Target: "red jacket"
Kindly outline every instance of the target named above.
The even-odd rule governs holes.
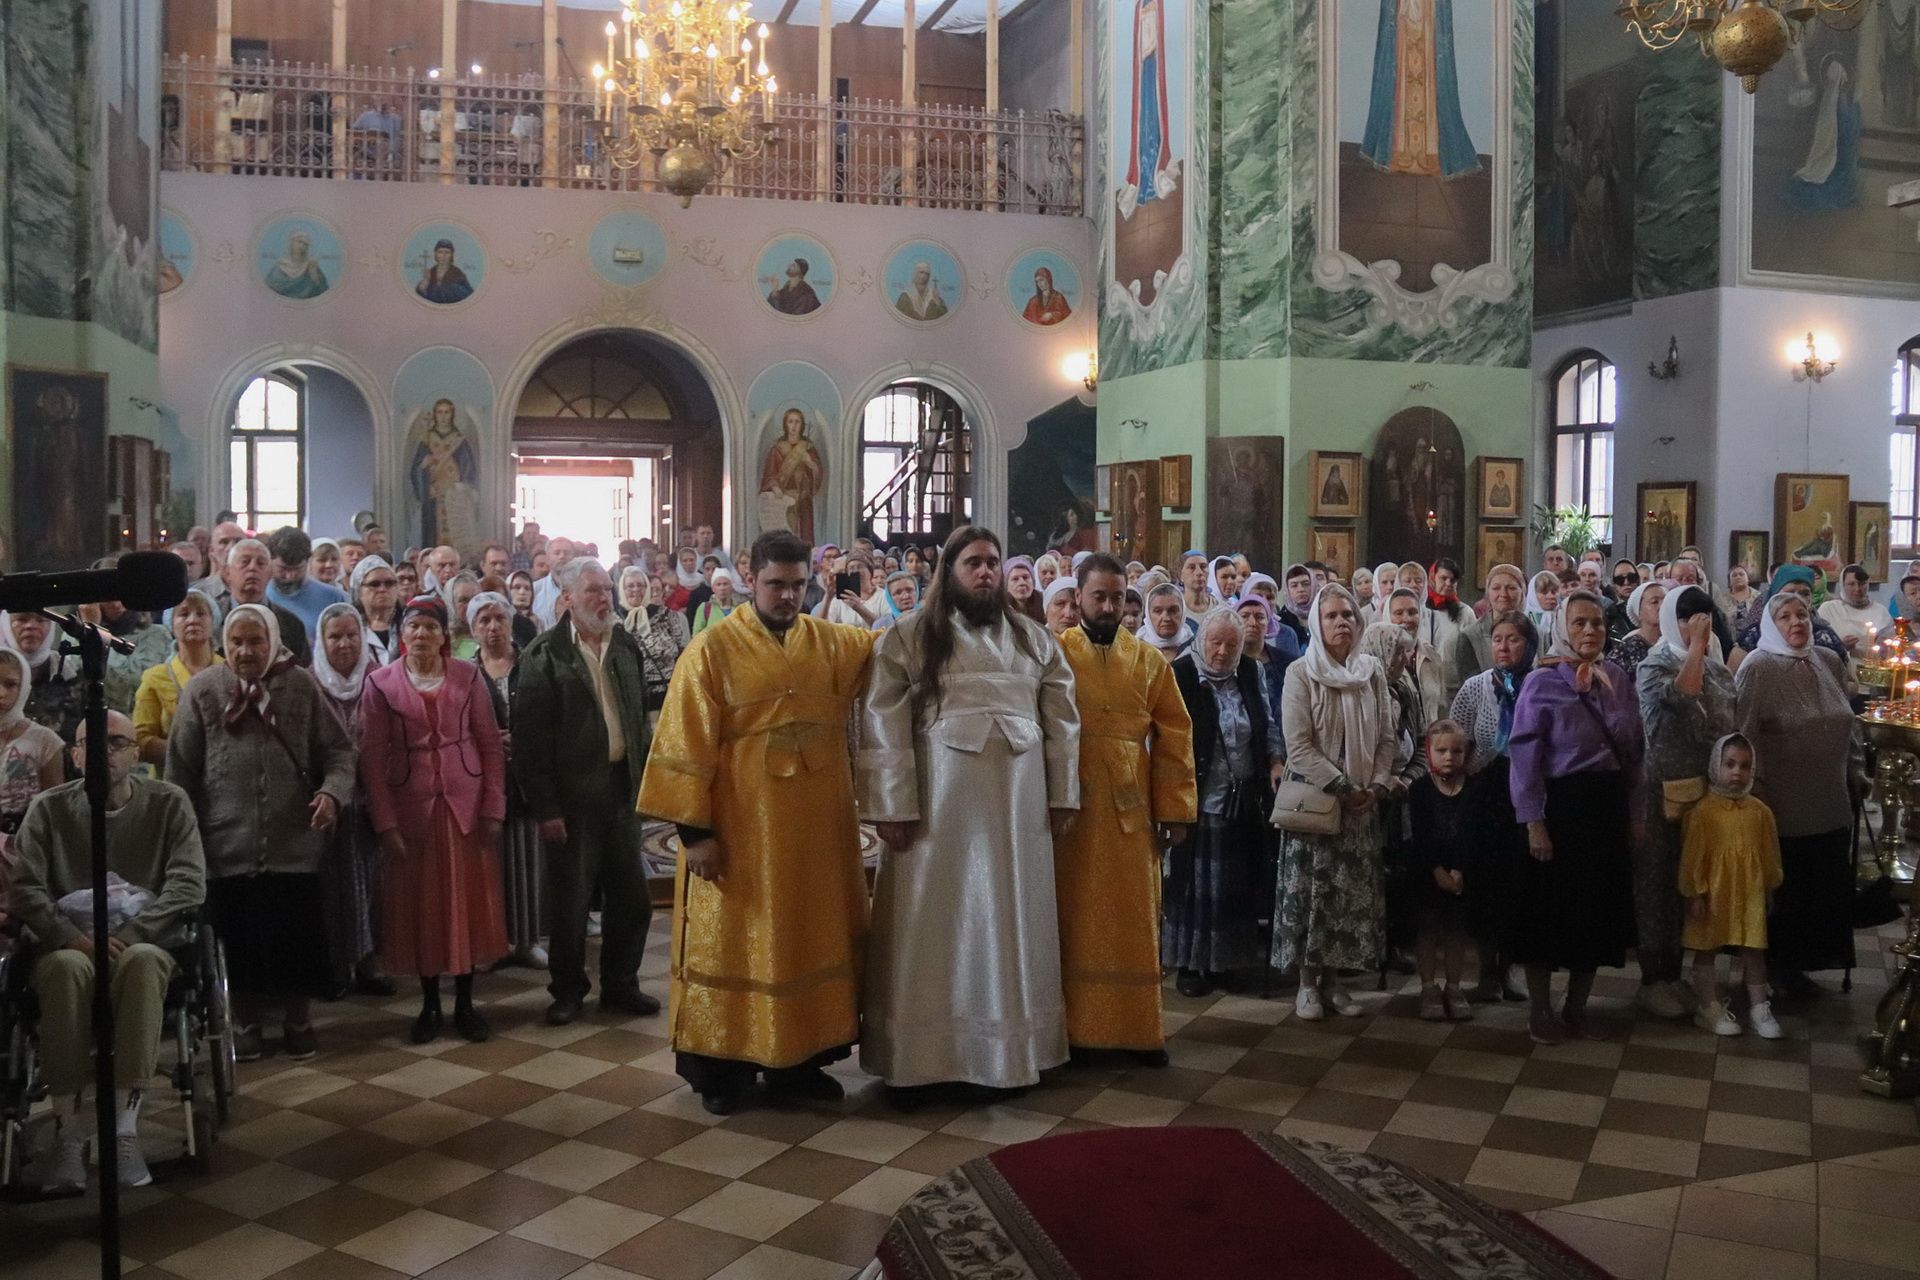
[[[434,799],[445,799],[462,834],[471,834],[480,818],[504,821],[506,808],[504,754],[485,676],[470,662],[448,659],[445,680],[437,692],[441,738],[437,748],[433,744],[424,700],[409,680],[404,660],[370,671],[361,705],[360,773],[372,826],[379,835],[396,829],[409,844],[429,839]]]

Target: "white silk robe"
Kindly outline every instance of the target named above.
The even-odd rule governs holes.
[[[912,844],[886,852],[876,883],[863,1003],[861,1063],[895,1087],[958,1081],[1002,1089],[1026,1086],[1068,1058],[1049,808],[1078,808],[1079,721],[1070,667],[1045,629],[1023,618],[975,629],[956,614],[955,652],[944,669],[940,704],[914,716],[909,691],[920,680],[922,638],[928,615],[916,610],[887,631],[877,646],[862,714],[858,772],[862,818],[874,823],[918,823]],[[1018,626],[1038,660],[1017,646],[1013,627]]]

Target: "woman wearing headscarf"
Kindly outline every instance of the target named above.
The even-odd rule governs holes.
[[[478,650],[478,642],[467,632],[466,613],[469,603],[482,590],[478,575],[468,570],[462,570],[440,588],[440,594],[449,618],[450,656],[469,662]]]
[[[660,583],[641,574],[639,585],[641,603],[626,610],[622,624],[639,645],[648,694],[647,705],[654,708],[663,705],[664,695],[680,656],[690,642],[691,635],[686,615],[668,607],[660,597]],[[621,583],[623,602],[628,593],[628,575],[636,571],[623,571]],[[516,651],[524,646],[516,637],[513,644]]]
[[[1455,669],[1454,655],[1461,632],[1473,619],[1472,611],[1459,600],[1457,592],[1461,570],[1458,561],[1443,556],[1435,560],[1428,573],[1428,587],[1423,604],[1419,638],[1432,648],[1439,658],[1444,688],[1444,705],[1449,705],[1463,678]],[[1432,718],[1439,718],[1437,710]]]
[[[390,661],[397,649],[396,624],[399,578],[392,566],[382,556],[370,554],[359,561],[350,578],[349,596],[360,612],[367,633],[365,644],[379,665]]]
[[[1177,971],[1177,989],[1190,997],[1239,988],[1232,971],[1259,962],[1256,886],[1266,849],[1266,820],[1271,781],[1280,767],[1282,743],[1269,711],[1259,666],[1243,654],[1244,623],[1236,611],[1220,605],[1203,619],[1192,649],[1173,663],[1175,680],[1194,726],[1193,748],[1200,804],[1198,822],[1168,854],[1163,901],[1162,964]]]
[[[1713,601],[1702,588],[1688,583],[1666,593],[1658,611],[1659,641],[1639,664],[1635,685],[1645,741],[1646,786],[1642,790],[1644,836],[1633,845],[1633,883],[1638,960],[1642,977],[1637,1000],[1641,1008],[1660,1017],[1681,1018],[1694,1012],[1693,988],[1683,980],[1681,937],[1684,905],[1678,890],[1684,811],[1707,793],[1707,765],[1715,743],[1736,726],[1735,678],[1722,660],[1712,632]]]
[[[383,953],[393,972],[419,977],[423,1005],[409,1036],[416,1045],[431,1042],[443,1027],[439,976],[455,974],[454,1025],[469,1042],[486,1041],[491,1030],[472,1003],[473,973],[507,953],[499,846],[506,811],[504,757],[490,683],[473,664],[451,658],[445,603],[437,596],[419,596],[401,611],[402,659],[371,675],[363,707],[361,772],[372,824],[383,847]]]
[[[697,634],[722,621],[740,604],[744,591],[736,581],[731,569],[716,566],[711,575],[712,595],[695,610],[690,634]]]
[[[469,630],[480,640],[480,651],[474,663],[487,681],[492,709],[499,730],[506,773],[506,811],[500,845],[505,925],[511,950],[499,964],[515,963],[534,969],[547,969],[550,957],[541,942],[547,931],[544,897],[544,844],[512,768],[512,705],[517,692],[519,647],[511,637],[511,604],[496,593],[482,593],[469,603]],[[645,660],[646,675],[651,689],[656,662],[648,652],[649,640],[678,622],[683,645],[685,617],[656,604],[647,622],[650,629],[646,638],[638,636]],[[648,705],[658,705],[650,695]]]
[[[37,613],[0,612],[0,647],[11,648],[24,658],[33,678],[24,711],[29,719],[58,733],[64,741],[72,741],[84,711],[84,690],[78,657],[59,654],[61,636],[49,620]]]
[[[1528,1032],[1536,1043],[1551,1044],[1588,1035],[1586,1005],[1598,967],[1622,967],[1632,932],[1632,896],[1629,854],[1633,786],[1639,775],[1644,742],[1637,704],[1626,674],[1603,657],[1606,638],[1604,602],[1592,593],[1573,589],[1565,597],[1548,661],[1527,678],[1516,705],[1510,738],[1510,791],[1517,819],[1526,826],[1528,857],[1518,860],[1509,897],[1507,955],[1525,967],[1532,1008]],[[1551,1005],[1551,974],[1562,967],[1569,973],[1565,1002],[1557,1017]]]
[[[1192,642],[1192,634],[1186,622],[1183,590],[1176,584],[1168,582],[1156,585],[1147,593],[1145,601],[1145,621],[1139,637],[1155,648],[1171,663],[1187,652]]]
[[[1417,927],[1416,908],[1424,896],[1412,876],[1427,873],[1425,864],[1415,868],[1409,842],[1411,833],[1406,798],[1413,785],[1428,772],[1426,725],[1442,717],[1443,709],[1435,708],[1431,716],[1422,714],[1421,695],[1407,668],[1418,643],[1404,630],[1387,622],[1362,628],[1357,650],[1378,662],[1385,674],[1395,713],[1391,727],[1396,743],[1386,791],[1377,809],[1383,837],[1383,887],[1387,944],[1391,958],[1403,958],[1414,943]]]
[[[516,570],[509,575],[507,595],[513,612],[511,628],[515,646],[523,648],[540,634],[541,626],[533,610],[535,593],[533,577],[528,571]],[[683,610],[673,604],[672,596],[664,596],[662,602],[667,608],[681,615],[684,624],[685,619]]]
[[[1277,632],[1292,640],[1291,632],[1279,626],[1272,610],[1261,596],[1250,594],[1242,598],[1235,609],[1243,628],[1242,657],[1254,662],[1260,671],[1270,721],[1277,725],[1279,720],[1280,700],[1286,668],[1298,657],[1297,649],[1290,655],[1279,652],[1272,642]]]
[[[11,844],[33,799],[42,791],[64,782],[65,744],[53,730],[28,720],[24,712],[30,686],[30,673],[23,657],[11,648],[0,648],[0,921],[5,919],[5,898],[15,858]]]
[[[1526,585],[1524,572],[1511,564],[1496,564],[1489,569],[1483,588],[1484,614],[1467,622],[1452,645],[1452,656],[1455,675],[1462,685],[1473,676],[1489,669],[1493,665],[1491,638],[1492,620],[1499,615],[1519,610],[1524,600]]]
[[[330,586],[338,585],[342,566],[342,556],[340,543],[336,539],[323,537],[312,540],[310,556],[309,573],[316,580]]]
[[[1863,741],[1848,700],[1845,662],[1813,640],[1815,619],[1808,599],[1796,592],[1781,589],[1766,602],[1755,647],[1735,674],[1737,726],[1753,745],[1756,758],[1756,795],[1773,811],[1778,829],[1784,875],[1767,928],[1774,987],[1794,997],[1812,997],[1822,991],[1806,974],[1810,971],[1851,968],[1855,961],[1851,913],[1854,878],[1850,837],[1854,805],[1866,790]]]
[[[1373,623],[1388,621],[1386,607],[1389,596],[1398,585],[1400,565],[1390,561],[1377,564],[1372,571],[1372,594],[1363,611],[1364,616],[1358,621],[1362,627]]]
[[[277,1006],[282,1014],[284,1054],[303,1061],[318,1052],[309,1014],[310,1001],[332,990],[318,871],[340,812],[353,799],[357,759],[354,746],[313,679],[283,646],[275,613],[262,604],[242,604],[228,613],[221,629],[226,663],[209,666],[193,678],[181,696],[168,747],[166,778],[185,791],[194,805],[207,861],[207,905],[226,954],[236,1022],[235,1054],[245,1062],[262,1055],[262,1020]]]
[[[1300,968],[1296,1014],[1307,1021],[1324,1018],[1327,1003],[1339,1014],[1357,1017],[1363,1010],[1339,984],[1337,969],[1377,969],[1383,950],[1384,912],[1379,805],[1389,792],[1395,751],[1396,708],[1380,663],[1359,651],[1357,609],[1352,592],[1335,583],[1319,591],[1309,609],[1309,646],[1290,671],[1282,699],[1286,771],[1336,797],[1342,826],[1334,836],[1283,833],[1276,897],[1272,960],[1278,969]]]
[[[1542,570],[1531,578],[1527,587],[1522,610],[1534,626],[1544,653],[1550,651],[1556,638],[1559,624],[1559,605],[1565,590],[1557,574],[1550,570]]]
[[[1728,571],[1727,601],[1726,610],[1730,630],[1736,638],[1758,622],[1758,607],[1762,600],[1762,593],[1751,584],[1745,565],[1734,564]]]
[[[673,563],[674,589],[663,602],[668,608],[683,612],[688,611],[693,603],[693,593],[707,587],[700,570],[697,550],[689,545],[676,550]]]
[[[919,606],[919,580],[911,573],[903,569],[888,575],[883,586],[885,612],[877,616],[870,625],[876,630],[885,630]]]
[[[1387,598],[1385,623],[1401,629],[1413,642],[1412,649],[1406,656],[1406,671],[1412,687],[1419,697],[1414,717],[1423,725],[1441,717],[1450,704],[1440,655],[1423,638],[1421,626],[1426,611],[1412,588],[1396,587]]]
[[[1034,562],[1035,590],[1042,593],[1054,581],[1065,573],[1066,567],[1055,553],[1049,552],[1037,558]]]
[[[224,662],[212,645],[217,608],[208,593],[191,588],[181,602],[172,609],[168,625],[173,637],[173,651],[167,659],[144,672],[135,696],[133,720],[140,761],[161,770],[164,766],[169,735],[182,691],[195,675],[209,666]]]
[[[1468,926],[1479,955],[1479,981],[1469,998],[1483,1003],[1527,998],[1508,981],[1509,964],[1502,945],[1512,873],[1527,848],[1514,815],[1510,789],[1510,738],[1520,690],[1538,655],[1538,635],[1532,623],[1518,609],[1490,614],[1491,665],[1465,682],[1453,704],[1450,717],[1465,728],[1473,744],[1467,766],[1488,838],[1476,843],[1472,859],[1463,870],[1467,886]]]
[[[1374,575],[1372,570],[1363,565],[1355,569],[1349,578],[1350,586],[1360,610],[1360,622],[1363,627],[1371,625],[1378,620],[1374,599]]]
[[[1056,577],[1046,588],[1043,595],[1043,606],[1046,628],[1056,638],[1080,624],[1080,617],[1077,594],[1078,583],[1071,577]]]
[[[357,788],[333,827],[329,852],[319,866],[335,984],[352,987],[365,994],[392,996],[396,990],[384,972],[378,952],[378,893],[380,849]],[[328,705],[352,741],[359,739],[361,706],[366,677],[376,664],[365,642],[365,629],[358,609],[344,602],[326,606],[317,619],[314,639],[315,659],[312,670]]]
[[[1034,561],[1025,555],[1008,558],[1003,567],[1003,575],[1009,596],[1018,610],[1033,620],[1044,625],[1045,615],[1036,581]]]
[[[1834,654],[1846,666],[1850,656],[1841,637],[1818,612],[1822,600],[1819,581],[1814,570],[1805,565],[1787,564],[1777,569],[1769,584],[1765,604],[1782,593],[1797,594],[1808,603],[1810,613],[1811,643]],[[1734,637],[1735,649],[1728,659],[1729,666],[1737,673],[1747,656],[1757,651],[1764,634],[1765,608],[1752,615],[1756,619]]]
[[[1210,562],[1208,577],[1209,588],[1216,601],[1230,606],[1237,602],[1240,594],[1240,573],[1232,558],[1225,556],[1217,556]]]
[[[1274,579],[1266,573],[1253,571],[1240,580],[1240,597],[1257,596],[1265,602],[1275,626],[1279,626],[1280,588]]]
[[[1664,582],[1650,581],[1639,584],[1628,596],[1625,611],[1634,628],[1610,643],[1606,657],[1625,672],[1630,682],[1636,681],[1639,666],[1661,639],[1661,611],[1668,592]]]

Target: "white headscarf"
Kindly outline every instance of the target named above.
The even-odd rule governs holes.
[[[495,607],[503,609],[510,622],[514,615],[514,610],[508,598],[500,593],[491,591],[484,591],[475,595],[468,603],[465,618],[469,633],[473,632],[480,613],[486,608]]]
[[[1217,685],[1225,683],[1236,676],[1240,658],[1245,655],[1243,623],[1236,610],[1222,603],[1210,609],[1199,622],[1190,651],[1196,671],[1205,679]],[[1236,647],[1231,665],[1224,671],[1218,671],[1208,665],[1203,642],[1208,632],[1225,625],[1235,637]]]
[[[1679,603],[1689,591],[1705,595],[1701,588],[1692,584],[1681,584],[1667,591],[1662,603],[1659,616],[1660,642],[1659,647],[1673,650],[1676,655],[1685,656],[1689,648],[1678,614]],[[1634,597],[1638,598],[1647,584],[1635,590]],[[1709,645],[1709,653],[1714,652]]]
[[[278,618],[267,605],[260,603],[234,605],[222,621],[221,632],[221,649],[227,648],[227,639],[237,619],[247,617],[260,621],[265,628],[269,642],[268,664],[270,668],[282,651],[282,637]]]
[[[31,682],[31,672],[24,657],[16,650],[10,647],[0,648],[0,659],[14,664],[19,669],[21,685],[13,706],[0,715],[0,730],[10,730],[25,719],[27,705],[32,693]]]
[[[377,554],[368,554],[356,563],[349,579],[349,591],[353,601],[357,604],[364,579],[376,569],[385,569],[391,572],[392,567],[388,560]]]
[[[1630,629],[1637,631],[1640,625],[1640,614],[1645,595],[1649,588],[1663,586],[1659,583],[1649,580],[1641,583],[1629,594],[1626,604],[1626,619],[1631,625]],[[1529,608],[1533,606],[1534,598],[1531,583],[1528,589]],[[1663,600],[1662,627],[1664,637],[1664,602]]]
[[[1065,591],[1077,591],[1077,580],[1070,576],[1064,576],[1055,577],[1053,582],[1048,585],[1043,594],[1043,609],[1050,604],[1053,598]]]
[[[1191,647],[1192,637],[1185,623],[1184,609],[1173,637],[1162,637],[1154,629],[1151,616],[1151,605],[1154,598],[1165,595],[1183,599],[1184,593],[1179,585],[1169,582],[1161,582],[1146,592],[1143,599],[1143,624],[1137,636],[1157,649],[1168,662],[1174,661]]]
[[[315,652],[312,672],[326,694],[337,703],[352,703],[360,697],[365,676],[374,663],[372,650],[365,633],[364,623],[355,607],[349,604],[337,602],[326,607],[317,618],[313,639]],[[353,672],[343,675],[336,670],[324,650],[324,633],[328,620],[336,616],[352,617],[361,632],[360,655]]]
[[[1714,744],[1708,765],[1708,775],[1711,788],[1715,794],[1733,798],[1743,798],[1751,794],[1754,779],[1757,775],[1757,751],[1750,740],[1743,733],[1735,732],[1721,736]],[[1745,746],[1754,755],[1756,767],[1745,786],[1738,789],[1729,788],[1723,781],[1724,770],[1723,755],[1730,743]]]
[[[20,648],[12,627],[12,613],[0,610],[0,646],[19,654],[25,662],[30,673],[51,661],[60,662],[59,649],[61,634],[59,626],[48,619],[44,639],[33,653],[27,653]]]
[[[697,560],[695,568],[690,570],[682,567],[677,550],[673,562],[677,581],[683,589],[694,590],[707,583],[700,572]],[[693,548],[683,548],[680,550],[689,550]]]
[[[1071,561],[1071,571],[1077,575],[1078,571],[1085,560],[1095,553],[1090,550],[1082,550],[1073,554]]]
[[[1208,587],[1215,599],[1230,604],[1237,600],[1239,593],[1229,596],[1222,591],[1218,577],[1218,568],[1223,565],[1233,567],[1233,562],[1230,557],[1217,556],[1209,563],[1208,578]]]
[[[1359,650],[1358,604],[1350,590],[1340,583],[1330,583],[1318,593],[1308,615],[1309,643],[1305,654],[1288,671],[1289,678],[1304,678],[1324,688],[1337,702],[1342,734],[1340,764],[1347,777],[1361,786],[1371,782],[1375,749],[1385,731],[1373,692],[1375,676],[1385,677],[1379,661]],[[1353,645],[1344,664],[1334,659],[1323,644],[1321,614],[1326,600],[1343,597],[1354,609],[1356,632]]]
[[[1815,648],[1810,630],[1807,644],[1799,648],[1792,647],[1786,640],[1776,620],[1777,613],[1790,601],[1799,603],[1812,617],[1812,606],[1806,598],[1791,592],[1779,592],[1766,601],[1760,623],[1759,651],[1802,660],[1809,660]]]

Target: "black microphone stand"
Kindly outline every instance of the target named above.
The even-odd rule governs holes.
[[[41,611],[69,637],[60,645],[60,654],[80,656],[85,692],[85,787],[90,809],[92,894],[93,911],[92,932],[94,975],[91,1004],[95,1065],[100,1271],[103,1280],[119,1280],[121,1265],[114,1056],[114,1024],[110,993],[111,973],[107,903],[107,808],[111,785],[104,681],[107,663],[108,639],[100,628],[70,615]]]

